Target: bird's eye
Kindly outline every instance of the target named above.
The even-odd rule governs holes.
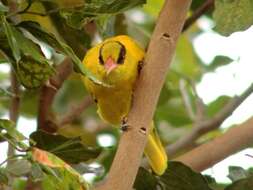
[[[126,51],[125,46],[124,45],[120,43],[121,46],[118,58],[117,63],[118,64],[123,64],[125,59]]]
[[[103,46],[102,46],[99,51],[99,58],[98,56],[99,60],[99,63],[102,65],[104,65],[104,60],[103,59],[102,52]]]
[[[104,65],[104,61],[101,54],[99,56],[99,63],[102,65]]]

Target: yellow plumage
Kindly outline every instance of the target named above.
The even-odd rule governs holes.
[[[93,83],[90,79],[83,77],[84,82],[87,89],[90,92],[97,104],[98,109],[98,113],[102,119],[111,124],[119,126],[125,116],[126,117],[131,107],[133,93],[135,82],[138,76],[139,66],[144,57],[144,51],[130,37],[121,35],[116,37],[110,38],[90,49],[87,53],[82,63],[99,79],[105,83],[111,85],[111,87],[107,87]],[[157,174],[162,174],[167,166],[167,157],[158,136],[154,130],[149,135],[147,144],[145,149],[145,153],[149,160],[152,168]]]

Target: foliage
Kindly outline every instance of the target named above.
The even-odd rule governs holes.
[[[186,166],[179,162],[168,162],[168,167],[165,172],[162,176],[158,176],[154,179],[153,175],[143,168],[140,169],[135,182],[135,186],[134,187],[138,190],[145,189],[145,186],[149,187],[150,190],[155,190],[160,188],[168,190],[175,190],[173,189],[183,190],[187,189],[191,190],[211,190],[208,185],[207,181],[204,176],[198,173],[196,173]],[[148,180],[149,184],[143,182]]]
[[[216,30],[223,35],[227,36],[237,31],[242,31],[250,27],[253,23],[253,1],[251,0],[231,0],[226,1],[220,0],[215,0],[215,5],[214,18],[217,24],[216,26]]]
[[[100,153],[102,149],[94,147],[89,147],[82,143],[81,138],[77,137],[78,138],[67,138],[63,136],[59,135],[54,135],[41,131],[36,131],[30,135],[30,138],[34,140],[37,144],[35,146],[44,150],[46,150],[54,154],[69,163],[76,164],[83,161],[86,161],[92,158],[96,158]]]
[[[85,68],[81,61],[86,52],[94,43],[107,37],[122,34],[131,35],[143,48],[147,46],[164,0],[127,0],[123,1],[109,0],[76,0],[72,1],[50,0],[37,1],[27,0],[16,1],[16,7],[12,7],[10,1],[4,0],[0,3],[0,66],[11,68],[18,80],[19,94],[11,90],[10,77],[6,71],[0,69],[0,116],[7,116],[12,100],[16,98],[20,99],[19,116],[38,121],[38,112],[42,97],[41,92],[44,87],[51,87],[56,93],[49,111],[49,118],[58,129],[54,135],[38,129],[31,134],[16,129],[16,123],[6,119],[0,119],[0,143],[7,141],[18,152],[0,165],[0,188],[8,186],[16,190],[25,189],[29,183],[40,184],[43,190],[57,189],[61,190],[80,189],[89,189],[89,184],[82,179],[82,174],[94,173],[93,183],[103,180],[108,172],[113,159],[120,134],[118,130],[101,122],[97,115],[95,105],[90,102],[83,113],[78,113],[76,117],[66,124],[60,121],[74,109],[75,105],[79,105],[88,95],[80,79],[80,75],[84,75],[100,85],[108,86],[95,78],[90,71]],[[205,75],[212,72],[221,67],[225,67],[234,61],[231,58],[223,55],[216,55],[210,63],[205,63],[199,58],[195,49],[192,44],[195,37],[203,33],[196,23],[191,28],[183,32],[178,42],[175,56],[161,93],[154,119],[165,145],[172,143],[193,128],[197,119],[199,109],[197,103],[199,97],[195,88]],[[147,189],[186,190],[209,190],[213,189],[238,190],[245,189],[249,190],[253,187],[252,182],[252,173],[241,168],[229,167],[229,177],[233,183],[226,187],[220,184],[216,184],[212,178],[204,176],[177,162],[169,162],[167,171],[161,176],[157,176],[144,168],[140,167],[135,183],[134,188],[138,190]],[[215,0],[215,7],[203,14],[217,25],[213,28],[220,34],[226,36],[245,30],[253,24],[253,0]],[[71,58],[74,70],[60,88],[53,86],[52,77],[60,72],[56,69],[67,58]],[[227,103],[231,101],[232,97],[220,95],[216,100],[204,105],[204,118],[212,119]],[[190,12],[193,13],[206,1],[202,0],[193,0]],[[105,146],[100,140],[105,136],[111,140],[111,144]],[[98,164],[100,168],[94,168],[94,163]],[[21,126],[29,128],[33,126]],[[180,150],[182,154],[186,150]],[[218,135],[222,132],[218,130]]]

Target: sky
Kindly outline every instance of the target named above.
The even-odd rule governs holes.
[[[211,73],[205,75],[202,80],[197,86],[197,90],[199,94],[203,99],[206,104],[214,100],[221,95],[227,95],[232,96],[237,95],[244,91],[253,81],[252,68],[253,52],[252,54],[253,46],[253,27],[249,28],[247,31],[235,33],[228,37],[223,37],[219,35],[212,30],[212,24],[207,18],[201,18],[198,22],[199,25],[205,32],[194,39],[193,43],[194,47],[202,60],[208,65],[216,55],[225,55],[230,57],[234,60],[231,64],[222,67]],[[247,154],[253,155],[253,149],[249,148],[227,158],[204,172],[203,173],[212,175],[216,180],[218,182],[231,182],[227,177],[228,171],[228,166],[237,165],[245,168],[252,167],[253,159],[244,154]],[[244,121],[252,115],[253,111],[253,95],[251,95],[222,125],[222,129],[226,129],[233,124],[238,124]],[[36,123],[35,120],[28,119],[21,117],[18,122],[18,129],[23,132],[28,137],[30,133],[34,131],[36,127]],[[7,149],[7,143],[0,143],[0,148],[1,152],[0,159],[1,163],[7,156],[3,154]],[[0,71],[4,70],[8,73],[9,68],[2,64],[0,64]],[[102,137],[105,139],[99,141],[105,141],[108,143],[108,137]],[[86,175],[87,180],[93,176]],[[4,118],[8,118],[7,114]]]
[[[211,30],[213,24],[203,17],[198,23],[205,32],[197,37],[194,41],[193,45],[197,52],[205,63],[210,63],[216,55],[225,55],[230,57],[234,60],[231,64],[224,66],[209,74],[206,74],[198,85],[197,90],[199,94],[203,99],[206,104],[214,100],[221,95],[227,95],[231,96],[238,95],[244,91],[253,81],[252,68],[253,52],[252,54],[253,46],[253,27],[243,32],[237,32],[228,37],[223,37]],[[253,148],[249,148],[227,158],[204,172],[203,173],[212,175],[218,182],[231,182],[227,177],[228,173],[228,167],[232,165],[236,166],[240,166],[246,169],[253,166],[253,158],[246,156],[246,154],[253,155]],[[239,124],[252,116],[253,110],[253,95],[251,95],[243,102],[227,120],[222,124],[222,128],[225,129],[234,124]]]

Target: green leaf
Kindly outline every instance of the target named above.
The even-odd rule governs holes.
[[[10,9],[6,6],[0,1],[0,13],[8,12],[9,10]]]
[[[6,140],[12,145],[15,147],[19,147],[25,150],[29,147],[24,143],[22,141],[26,139],[26,137],[18,131],[17,130],[15,127],[15,124],[9,120],[1,119],[0,120],[0,138],[2,138]]]
[[[27,90],[23,91],[21,98],[23,100],[20,103],[20,114],[28,118],[36,118],[38,113],[39,94],[40,91],[39,89],[37,90]]]
[[[51,153],[41,150],[37,148],[33,148],[31,154],[32,152],[32,155],[33,161],[39,163],[40,167],[43,169],[44,173],[45,174],[42,182],[43,190],[49,190],[53,189],[58,190],[71,190],[69,189],[78,190],[84,190],[88,189],[88,185],[87,184],[79,173],[75,171],[72,167],[56,156]]]
[[[82,8],[78,7],[78,9],[74,9],[74,8],[61,11],[61,15],[65,18],[68,24],[72,27],[79,29],[87,23],[93,20],[97,19],[101,16],[107,15],[118,14],[137,6],[146,3],[146,0],[130,0],[124,1],[112,0],[108,1],[100,0],[93,0],[89,1],[86,1],[83,7]]]
[[[22,176],[29,173],[31,170],[31,166],[30,162],[29,162],[26,160],[16,160],[16,161],[9,165],[6,169],[9,173],[15,176]]]
[[[82,181],[78,178],[80,176],[77,176],[67,170],[63,168],[54,168],[54,171],[58,173],[56,174],[59,175],[59,178],[54,177],[56,176],[50,175],[46,175],[41,183],[42,185],[42,189],[45,190],[53,190],[51,189],[58,190],[88,190],[88,184]]]
[[[6,35],[8,39],[9,44],[12,50],[14,57],[18,63],[23,55],[29,57],[30,57],[38,62],[42,63],[49,64],[48,60],[44,57],[41,51],[40,47],[31,40],[24,36],[24,35],[21,31],[17,29],[13,26],[8,23],[5,19],[5,17],[1,17],[5,31]]]
[[[227,190],[253,190],[253,176],[249,177],[248,178],[239,180],[230,185],[226,188],[224,189]]]
[[[216,21],[216,25],[215,30],[221,34],[227,36],[228,36],[234,32],[241,31],[243,31],[250,27],[253,23],[253,1],[251,0],[215,0],[215,9],[213,15],[214,20]]]
[[[94,83],[108,87],[110,87],[110,85],[108,85],[102,82],[95,77],[84,65],[79,58],[78,58],[70,47],[63,43],[61,43],[61,45],[63,48],[66,55],[70,57],[73,61],[78,72],[86,76],[91,79]]]
[[[25,36],[22,31],[9,24],[6,20],[5,17],[1,17],[7,38],[16,62],[13,66],[21,83],[28,88],[37,88],[43,84],[53,74],[53,70],[48,61],[44,56],[38,44],[36,44]]]
[[[204,175],[205,178],[208,184],[216,184],[216,182],[215,178],[211,177],[213,176],[208,175]]]
[[[8,63],[8,60],[5,59],[0,57],[0,64]]]
[[[134,187],[137,190],[144,190],[146,189],[151,190],[155,190],[158,184],[158,179],[153,175],[145,169],[141,167],[140,167],[138,171],[138,173],[135,180]]]
[[[206,65],[205,64],[205,68],[208,72],[216,70],[218,67],[226,65],[232,62],[233,61],[230,57],[219,55],[221,56],[216,56],[212,62],[210,63],[212,64]]]
[[[249,177],[249,173],[248,171],[243,169],[242,167],[236,166],[229,166],[229,173],[228,178],[232,180],[233,182],[235,181]]]
[[[161,182],[163,183],[164,189],[169,190],[211,190],[208,185],[206,179],[199,173],[194,172],[193,170],[179,162],[173,162],[175,161],[171,162],[168,162],[168,167],[165,172],[160,178]]]
[[[207,114],[210,118],[214,116],[217,113],[231,100],[231,97],[227,96],[219,96],[218,98],[209,104],[208,103],[207,110]]]
[[[88,95],[85,88],[83,86],[83,81],[79,80],[79,78],[75,79],[76,78],[69,77],[68,80],[65,81],[61,88],[61,93],[58,93],[54,100],[53,107],[54,110],[58,112],[56,113],[61,113],[63,114],[67,112],[69,108],[69,105],[65,103],[68,102],[79,102],[83,101],[83,98]]]
[[[18,27],[22,27],[26,29],[34,35],[35,37],[51,46],[56,49],[56,50],[61,52],[72,59],[76,71],[86,76],[91,79],[91,80],[97,84],[105,86],[110,86],[106,84],[105,84],[99,80],[86,68],[82,62],[73,51],[69,46],[60,40],[59,40],[52,34],[47,32],[41,28],[39,24],[34,22],[29,21],[26,21],[19,23]]]
[[[6,96],[11,97],[15,95],[9,91],[8,90],[1,87],[0,88],[0,97]]]
[[[192,123],[192,122],[186,110],[181,97],[172,97],[163,104],[158,106],[156,111],[155,114],[155,119],[161,121],[166,121],[170,124],[176,127],[179,127],[183,125],[187,125]]]
[[[190,37],[186,34],[182,34],[184,35],[181,35],[178,41],[176,51],[176,55],[173,63],[171,69],[173,69],[173,71],[175,71],[192,79],[198,79],[201,73],[201,69],[199,63],[198,65],[198,60],[195,52],[193,48],[192,42],[190,41]]]
[[[4,119],[0,119],[0,133],[4,128],[10,136],[15,139],[19,141],[25,140],[25,136],[16,130],[15,125],[12,121]]]
[[[143,6],[143,10],[154,17],[157,17],[161,9],[164,2],[164,0],[147,0],[147,3]]]
[[[115,23],[116,17],[114,16],[106,15],[102,15],[104,16],[99,16],[97,20],[97,24],[98,30],[103,39],[104,39],[115,36]]]
[[[40,87],[43,84],[53,75],[54,71],[52,67],[46,63],[36,61],[30,57],[22,57],[22,58],[19,62],[17,68],[17,75],[19,79],[23,86],[29,89],[32,89]]]
[[[39,164],[35,162],[36,163],[32,163],[31,172],[30,174],[32,178],[32,180],[36,182],[36,181],[40,181],[44,178],[44,174],[42,169],[40,165],[41,164]]]
[[[17,45],[18,43],[14,33],[13,28],[6,20],[6,18],[2,15],[0,15],[1,22],[6,36],[8,40],[9,45],[12,51],[14,57],[16,61],[19,61],[21,58],[21,52],[19,46]]]
[[[136,190],[156,190],[160,189],[165,190],[211,190],[211,189],[208,185],[206,178],[199,173],[194,172],[192,169],[179,162],[171,161],[173,162],[168,162],[168,167],[163,175],[159,176],[156,176],[152,174],[148,171],[143,168],[140,168],[138,172],[134,186]]]
[[[207,1],[205,0],[193,0],[191,6],[190,10],[192,11],[190,12],[194,12],[202,6],[203,6],[203,4]],[[202,15],[209,16],[207,17],[211,18],[212,9],[206,9],[208,10],[204,11]]]
[[[102,153],[100,157],[99,155],[99,163],[103,166],[104,172],[102,176],[101,177],[101,178],[105,177],[105,176],[108,172],[109,171],[113,161],[114,157],[116,153],[116,147],[109,147],[111,148],[106,148]]]
[[[8,185],[8,178],[7,174],[6,169],[2,168],[0,168],[0,188],[2,184],[3,185]]]
[[[19,178],[15,178],[13,183],[12,186],[13,190],[26,190],[26,188],[27,180]]]
[[[52,153],[69,163],[77,163],[91,159],[95,158],[100,154],[101,150],[100,148],[87,146],[83,144],[80,138],[72,138],[70,139],[60,135],[54,135],[41,131],[36,131],[30,135],[30,138],[34,140],[36,143],[36,147],[46,150]]]
[[[169,99],[171,97],[171,93],[167,86],[168,85],[164,85],[162,89],[159,97],[158,106],[161,105],[165,104]]]

